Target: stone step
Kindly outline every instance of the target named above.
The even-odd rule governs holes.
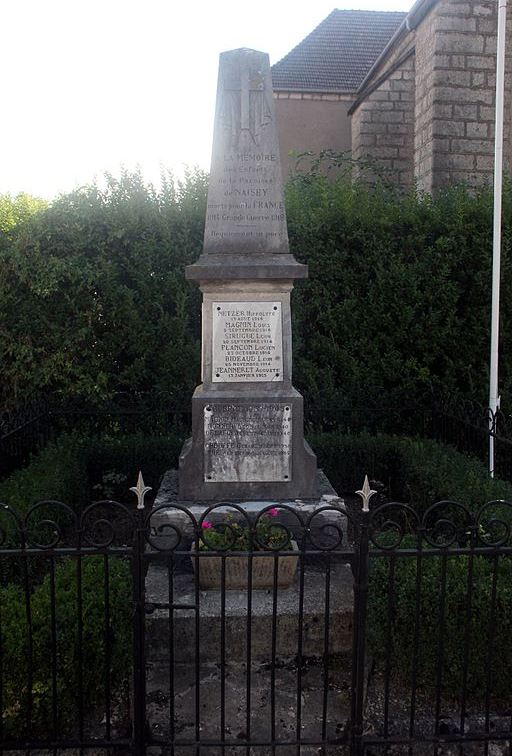
[[[275,626],[276,640],[276,659],[293,660],[298,652],[300,631],[303,655],[311,657],[322,657],[326,650],[325,613],[326,579],[324,566],[306,565],[304,571],[304,590],[302,606],[302,622],[299,621],[300,605],[300,589],[298,574],[290,588],[278,590],[274,616],[273,589],[253,590],[251,618],[251,654],[253,661],[270,662],[272,655],[272,633]],[[171,627],[166,602],[168,595],[168,569],[154,562],[149,569],[146,580],[146,634],[148,659],[165,661],[172,655],[176,663],[196,663],[196,608],[195,578],[192,572],[174,575],[174,605],[188,608],[174,608],[174,620]],[[222,628],[224,623],[224,638],[226,658],[233,662],[245,662],[247,658],[248,608],[248,593],[244,590],[225,591],[225,609],[223,622],[221,591],[199,591],[198,599],[199,613],[199,662],[220,661]],[[345,564],[334,564],[331,571],[328,623],[328,654],[340,654],[349,652],[352,645],[353,594],[352,588],[353,580],[350,567]],[[172,633],[173,638],[172,651],[170,640]]]
[[[325,736],[330,739],[342,739],[350,711],[350,665],[347,657],[332,658],[327,674],[321,660],[307,660],[300,670],[300,695],[297,691],[299,676],[297,665],[293,663],[279,665],[275,670],[274,723],[275,740],[283,743],[296,740],[298,704],[300,700],[300,738],[321,741],[323,734],[322,721],[325,707]],[[246,747],[236,744],[251,741],[270,742],[272,730],[272,699],[271,695],[272,671],[269,664],[251,665],[250,686],[250,708],[249,729],[247,725],[247,667],[229,660],[224,671],[224,736],[228,744],[222,754],[247,754]],[[171,717],[174,724],[172,735],[176,740],[193,741],[196,733],[196,680],[194,668],[189,665],[178,664],[174,669],[172,699],[170,695],[169,671],[163,664],[156,662],[148,666],[147,683],[147,713],[150,737],[156,740],[168,740],[171,734],[170,725]],[[221,736],[222,671],[218,665],[206,664],[199,667],[199,736],[202,740],[219,741]],[[175,754],[195,756],[194,747],[180,744],[174,750]],[[276,753],[296,756],[298,747],[281,745]],[[210,756],[220,756],[221,749],[206,745],[200,750]],[[250,754],[267,754],[271,752],[269,747],[250,746]],[[156,755],[173,753],[170,747],[160,746],[148,751]],[[302,746],[301,755],[319,754],[319,747]],[[325,750],[331,755],[343,753],[340,746]]]

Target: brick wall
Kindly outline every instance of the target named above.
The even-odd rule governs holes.
[[[357,168],[358,175],[365,180],[372,181],[378,174],[395,183],[404,186],[410,186],[413,182],[414,114],[415,81],[414,56],[410,55],[400,62],[395,61],[393,69],[385,79],[369,93],[354,111],[352,117],[353,138],[352,143],[352,156],[364,164],[368,160],[377,162],[380,170],[374,172],[368,167]]]
[[[414,180],[420,189],[431,192],[450,183],[463,181],[473,187],[492,180],[494,147],[495,89],[497,6],[496,0],[438,0],[414,28],[404,34],[370,82],[353,110],[352,139],[354,156],[361,157],[367,154],[380,160],[385,168],[393,168],[393,159],[409,161],[409,168],[396,166],[396,179],[402,186],[409,186]],[[512,169],[512,19],[509,14],[507,36],[504,161],[506,170]],[[404,144],[391,144],[390,121],[403,125]],[[406,70],[394,69],[397,58],[407,46],[414,51]],[[404,85],[404,101],[410,103],[403,116],[389,114],[401,107],[395,88]],[[384,145],[393,152],[384,153]],[[412,72],[415,80],[406,79]]]
[[[430,189],[434,190],[451,182],[464,181],[471,186],[477,186],[492,179],[494,158],[495,80],[496,61],[497,3],[493,0],[440,0],[431,13],[435,15],[435,45],[432,62],[434,90],[431,112],[433,143],[433,174]],[[505,165],[510,168],[510,73],[507,77],[505,147]],[[509,55],[506,68],[510,71],[511,60]],[[509,24],[509,42],[511,38],[512,28]]]

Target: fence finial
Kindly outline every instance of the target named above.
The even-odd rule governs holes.
[[[152,488],[145,485],[141,471],[139,471],[137,483],[136,487],[130,487],[130,491],[134,492],[137,497],[137,509],[144,509],[144,502],[145,496]]]
[[[369,502],[373,495],[374,495],[378,492],[371,489],[369,483],[368,477],[366,474],[365,477],[364,482],[361,490],[357,490],[355,493],[361,497],[363,504],[362,508],[364,513],[369,511]]]

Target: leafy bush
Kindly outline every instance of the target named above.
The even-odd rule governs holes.
[[[293,296],[295,381],[304,395],[308,421],[319,430],[338,428],[355,403],[369,408],[362,427],[414,434],[414,417],[404,425],[403,401],[420,411],[438,386],[486,400],[489,343],[492,193],[485,188],[473,195],[456,186],[432,197],[415,193],[401,194],[378,184],[372,188],[344,180],[331,181],[320,175],[297,176],[288,186],[286,199],[291,251],[310,268],[310,279],[298,285]],[[119,179],[107,176],[106,187],[88,186],[58,199],[0,237],[0,362],[2,369],[0,401],[42,390],[97,403],[118,393],[168,391],[176,408],[188,407],[192,391],[199,378],[200,292],[183,278],[185,266],[197,259],[202,246],[207,180],[203,173],[190,174],[180,185],[168,180],[160,193],[145,185],[140,175],[124,173]],[[505,297],[501,305],[502,331],[501,395],[512,395],[512,301]],[[510,289],[512,270],[509,260],[512,219],[512,193],[506,181],[503,218],[503,286]]]
[[[177,467],[179,454],[185,438],[177,432],[163,436],[151,436],[143,434],[134,434],[125,436],[103,437],[89,441],[88,460],[87,465],[88,479],[92,487],[102,480],[106,473],[114,473],[121,476],[121,483],[117,487],[116,491],[118,498],[125,498],[129,487],[135,484],[138,471],[142,471],[145,482],[152,487],[155,494],[165,471]],[[95,498],[99,498],[96,492]],[[131,500],[132,495],[128,494]]]
[[[493,499],[506,499],[512,501],[512,485],[502,480],[489,478],[485,465],[475,458],[461,453],[449,446],[430,440],[387,435],[322,433],[312,435],[309,439],[318,457],[319,462],[338,491],[353,493],[354,489],[360,487],[366,474],[371,478],[385,484],[388,496],[399,501],[410,502],[420,515],[431,503],[445,499],[452,499],[462,502],[472,510]]]
[[[51,499],[66,502],[78,511],[88,500],[86,455],[83,443],[77,435],[64,435],[55,441],[51,442],[41,451],[32,457],[28,465],[14,472],[0,483],[0,502],[12,506],[21,514],[25,513],[30,506],[38,501]]]
[[[109,626],[106,630],[103,586],[106,581],[102,556],[81,558],[83,632],[82,637],[82,670],[83,702],[86,711],[97,705],[104,705],[105,678],[107,673],[107,658],[110,658],[109,672],[113,690],[125,681],[129,673],[131,661],[131,584],[128,564],[118,558],[109,558]],[[24,592],[18,585],[10,585],[0,589],[3,692],[4,720],[4,736],[20,738],[27,734],[27,717],[29,709],[29,629]],[[79,695],[79,626],[77,596],[77,559],[67,559],[55,567],[55,614],[57,675],[56,680],[58,732],[76,732]],[[33,732],[43,737],[52,732],[53,668],[51,578],[49,574],[30,596],[30,607],[32,631],[32,714]],[[106,636],[110,645],[107,653]]]
[[[469,672],[466,691],[473,697],[484,698],[489,665],[489,643],[495,644],[490,687],[494,697],[508,699],[510,694],[510,671],[512,663],[512,651],[510,640],[512,629],[512,558],[508,555],[499,557],[495,614],[491,628],[491,602],[493,577],[493,557],[474,556],[471,602],[468,625],[468,572],[470,556],[459,555],[447,559],[444,628],[441,624],[441,557],[422,558],[419,647],[416,669],[418,684],[429,687],[435,686],[439,651],[439,634],[443,632],[443,668],[442,687],[446,695],[459,696],[462,689],[465,646],[465,632],[469,631]],[[383,661],[388,651],[388,600],[392,596],[392,618],[390,636],[391,670],[410,680],[414,656],[417,564],[415,559],[397,558],[395,562],[394,593],[390,593],[390,558],[374,558],[370,560],[368,620],[368,644],[374,657]]]
[[[320,430],[336,427],[353,403],[400,407],[406,402],[421,407],[433,389],[440,387],[478,396],[485,404],[488,379],[487,358],[489,345],[491,236],[492,232],[492,192],[485,188],[473,195],[460,186],[438,193],[435,198],[413,192],[401,194],[379,183],[372,188],[359,184],[306,175],[297,177],[287,187],[287,210],[291,247],[299,260],[309,264],[309,280],[297,287],[294,304],[296,358],[293,365],[297,385],[304,391],[308,415]],[[502,311],[503,325],[502,394],[510,395],[512,364],[509,359],[511,306],[507,303]],[[511,183],[506,182],[504,203],[504,287],[510,287]],[[389,429],[403,431],[398,425]]]
[[[170,391],[176,406],[188,399],[199,370],[199,291],[184,281],[184,267],[198,257],[202,241],[206,195],[204,174],[197,172],[178,185],[168,180],[159,195],[145,185],[140,175],[125,173],[118,179],[108,175],[105,190],[93,185],[56,199],[47,210],[38,213],[21,225],[14,241],[3,250],[0,243],[0,302],[2,382],[0,400],[43,390],[99,401],[119,392]]]
[[[94,499],[115,498],[130,502],[134,497],[129,491],[130,486],[135,485],[138,471],[142,470],[146,483],[156,490],[165,471],[176,466],[183,440],[177,433],[158,437],[135,434],[127,436],[89,437],[72,434],[64,434],[31,459],[26,467],[16,471],[0,483],[0,502],[14,507],[19,514],[25,513],[31,505],[39,501],[52,499],[65,502],[78,512]]]

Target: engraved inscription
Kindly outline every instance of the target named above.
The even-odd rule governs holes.
[[[233,403],[215,403],[204,407],[204,478],[206,482],[245,482],[290,481],[292,476],[291,465],[292,415],[290,404],[281,403],[265,403],[255,404]]]
[[[288,252],[288,242],[275,114],[268,56],[254,51],[233,51],[222,55],[219,76],[216,117],[205,229],[205,252],[223,253],[236,249],[238,253],[261,252]]]
[[[282,326],[280,302],[242,302],[212,302],[213,333],[212,346],[213,355],[212,366],[212,382],[283,381],[282,364]]]

